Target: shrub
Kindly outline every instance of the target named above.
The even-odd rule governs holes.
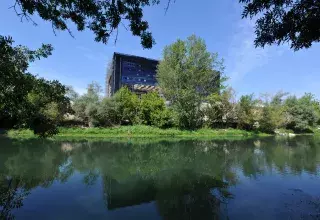
[[[177,125],[177,117],[174,111],[170,110],[172,109],[165,108],[165,109],[161,111],[162,110],[155,111],[151,113],[151,125],[153,125],[160,128],[167,128],[176,127]]]
[[[158,120],[158,116],[159,114],[161,115],[162,113],[167,114],[167,112],[164,112],[166,107],[165,104],[164,99],[160,97],[158,93],[156,92],[152,92],[142,95],[140,106],[141,118],[143,124],[150,125],[155,125],[153,122]],[[156,117],[157,119],[153,118]]]
[[[100,104],[98,108],[97,115],[99,121],[99,125],[102,126],[112,126],[120,124],[120,117],[117,111],[116,107],[116,103],[114,99],[110,98],[104,98]]]
[[[140,124],[141,120],[140,113],[140,102],[138,96],[130,91],[127,87],[121,87],[113,97],[116,104],[115,108],[119,118],[120,123],[123,124]]]

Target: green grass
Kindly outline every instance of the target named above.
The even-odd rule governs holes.
[[[21,136],[22,137],[31,137],[35,136],[32,130],[26,129],[11,129],[13,130],[9,130],[7,133],[7,137],[8,136],[12,138]]]
[[[193,131],[185,130],[173,129],[160,129],[155,127],[139,125],[135,126],[124,126],[109,128],[62,128],[64,127],[59,128],[59,133],[54,138],[60,137],[79,138],[108,138],[129,137],[127,138],[160,137],[173,138],[178,137],[182,138],[187,137],[193,138],[194,137],[208,137],[212,138],[217,137],[242,137],[265,136],[269,135],[262,133],[258,133],[235,129],[201,129]],[[31,138],[35,136],[31,130],[9,130],[7,136],[13,138],[17,138],[24,137]]]

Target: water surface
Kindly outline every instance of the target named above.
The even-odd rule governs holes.
[[[0,139],[0,219],[169,219],[315,219],[320,219],[320,138],[302,136],[290,139],[265,138],[244,140],[162,141],[155,140],[71,141],[20,140]]]

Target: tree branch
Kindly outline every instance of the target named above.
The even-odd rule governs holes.
[[[118,37],[119,28],[117,28],[116,37],[114,43],[116,45]]]
[[[10,7],[9,6],[9,10],[11,8],[13,8],[18,17],[20,17],[20,21],[23,22],[23,18],[24,18],[28,21],[31,21],[34,26],[37,26],[37,23],[33,21],[33,19],[29,16],[27,14],[23,9],[20,2],[17,0],[16,0],[14,5]],[[16,8],[17,4],[19,6],[21,13],[18,13],[17,9]]]
[[[168,0],[167,5],[165,8],[165,15],[166,15],[171,3],[171,0]],[[174,4],[175,2],[177,0],[174,0]]]

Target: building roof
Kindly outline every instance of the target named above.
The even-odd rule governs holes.
[[[143,57],[134,55],[126,54],[122,53],[114,52],[114,56],[131,57],[130,58],[144,59],[145,60],[158,62],[160,61],[155,59]]]

